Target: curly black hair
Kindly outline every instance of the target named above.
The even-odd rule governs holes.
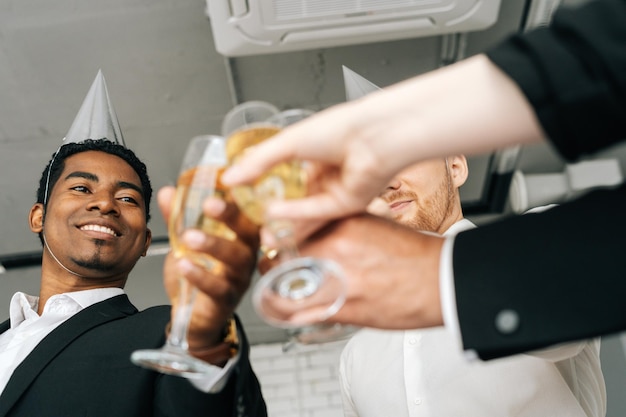
[[[122,146],[107,139],[88,139],[78,143],[74,142],[65,144],[59,148],[48,163],[41,176],[37,193],[37,203],[43,204],[45,213],[47,202],[47,198],[46,193],[50,193],[60,176],[64,168],[65,159],[72,155],[88,151],[99,151],[120,157],[130,165],[136,172],[140,178],[145,206],[146,221],[150,221],[150,204],[152,193],[152,188],[145,164],[137,157],[133,151]]]

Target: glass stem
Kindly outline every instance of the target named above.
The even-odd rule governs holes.
[[[269,223],[268,227],[276,240],[279,264],[281,263],[298,258],[299,254],[295,239],[293,233],[291,222],[284,220],[276,220]],[[282,346],[282,352],[286,353],[292,350],[296,345],[299,331],[295,330],[289,334],[289,338]]]
[[[167,340],[167,346],[184,350],[188,349],[187,335],[190,319],[197,290],[194,286],[191,286],[185,278],[181,277],[179,279],[179,297],[172,324]]]
[[[284,220],[274,220],[268,223],[268,228],[276,240],[279,262],[280,263],[298,258],[299,256],[298,250],[293,233],[291,222]]]

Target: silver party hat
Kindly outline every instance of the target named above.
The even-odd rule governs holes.
[[[110,101],[105,80],[101,70],[99,70],[87,94],[77,115],[68,132],[63,140],[63,144],[74,142],[80,142],[86,139],[101,139],[105,138],[126,147],[115,111]]]
[[[54,154],[48,168],[46,184],[44,196],[44,206],[47,202],[48,198],[50,174],[57,155],[62,146],[69,143],[78,143],[88,139],[106,139],[110,141],[126,147],[116,114],[110,101],[104,77],[101,70],[99,70],[68,132],[64,138],[62,143]]]
[[[379,87],[355,72],[345,66],[342,66],[343,70],[344,86],[347,101],[355,100],[380,89]]]

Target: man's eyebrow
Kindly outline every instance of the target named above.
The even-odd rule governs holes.
[[[125,182],[126,181],[121,181],[117,183],[120,188],[126,188],[131,189],[137,191],[143,198],[144,194],[142,188],[133,183]]]
[[[65,180],[73,178],[83,178],[95,182],[99,182],[99,177],[96,175],[88,172],[80,171],[76,171],[66,175]],[[144,196],[143,189],[139,186],[133,183],[125,181],[119,181],[117,184],[119,188],[123,188],[130,189],[137,191],[140,195]]]
[[[99,180],[98,176],[94,174],[86,172],[80,171],[74,171],[76,172],[72,172],[66,176],[64,180],[67,180],[73,178],[83,178],[91,181],[98,182]]]

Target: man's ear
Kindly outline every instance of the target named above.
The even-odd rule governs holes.
[[[466,158],[464,155],[455,155],[447,158],[447,159],[454,188],[459,188],[466,182],[468,175],[468,166]]]
[[[32,232],[37,234],[41,233],[43,229],[44,217],[44,208],[43,204],[39,203],[35,203],[31,208],[29,215],[29,226]]]
[[[144,251],[143,251],[141,256],[144,257],[147,255],[147,251],[151,243],[152,238],[152,234],[150,229],[148,227],[146,230],[146,237],[144,247]]]

